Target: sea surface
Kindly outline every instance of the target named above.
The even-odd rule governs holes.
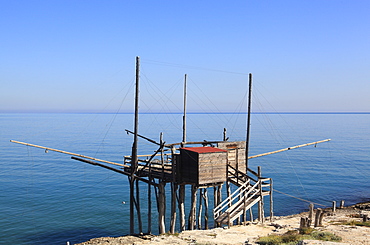
[[[124,235],[129,233],[129,190],[127,177],[109,170],[73,160],[67,155],[12,143],[9,140],[16,140],[121,163],[124,155],[130,155],[133,137],[125,132],[125,129],[133,130],[133,114],[36,114],[9,113],[0,115],[0,244],[61,244],[82,242],[95,237]],[[370,114],[252,114],[250,146],[250,156],[306,143],[327,139],[332,141],[249,160],[249,164],[252,169],[262,166],[262,176],[273,178],[274,188],[274,214],[278,216],[291,214],[307,210],[310,202],[314,202],[316,207],[331,206],[333,201],[345,200],[345,205],[370,200]],[[230,141],[245,140],[246,130],[246,116],[242,114],[188,114],[187,125],[187,141],[222,140],[225,127]],[[168,143],[180,142],[182,138],[182,114],[141,114],[139,124],[139,133],[158,142],[162,131],[164,140]],[[139,154],[151,154],[157,149],[155,145],[141,138],[139,144]],[[152,233],[158,233],[155,211],[153,212]],[[140,199],[144,211],[147,199],[145,195]],[[147,230],[146,218],[143,218],[144,230]],[[190,201],[188,196],[186,202],[187,208]],[[169,194],[166,201],[170,201]],[[169,203],[166,210],[170,210]]]

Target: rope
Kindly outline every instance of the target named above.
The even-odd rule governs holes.
[[[315,204],[320,206],[327,207],[329,206],[325,205],[309,201],[310,200],[301,199],[303,198],[296,197],[292,195],[279,191],[275,189],[272,189],[275,191],[284,195],[300,200],[306,202]]]

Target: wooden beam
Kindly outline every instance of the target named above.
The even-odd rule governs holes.
[[[137,134],[137,136],[146,140],[150,142],[155,144],[160,145],[160,143],[158,143],[155,141],[139,134]],[[126,132],[129,133],[133,134],[135,133],[129,130],[125,129]]]
[[[75,157],[71,157],[71,159],[76,160],[83,162],[88,163],[92,165],[99,166],[116,172],[119,173],[129,176],[131,176],[131,173],[108,166],[95,162],[85,159]],[[143,178],[138,176],[134,175],[134,177],[146,183],[154,186],[158,186],[158,184],[149,180]]]
[[[254,158],[268,155],[278,153],[285,151],[294,149],[306,146],[319,144],[320,143],[326,142],[332,140],[330,139],[326,139],[324,140],[318,141],[310,143],[303,144],[295,146],[282,149],[270,152],[265,153],[252,156],[248,157],[248,159],[250,159]]]
[[[117,163],[100,159],[83,155],[75,153],[65,151],[51,148],[33,144],[22,142],[14,140],[10,140],[10,142],[24,145],[38,148],[45,149],[46,153],[48,151],[52,151],[65,154],[71,155],[75,156],[92,160],[106,163],[119,166],[125,167],[129,167],[128,165]]]
[[[205,141],[190,142],[186,142],[186,145],[197,144],[207,145],[210,144],[215,144],[224,142],[226,141],[209,141],[203,140]],[[171,148],[171,147],[176,145],[180,145],[183,143],[181,142],[178,143],[166,144],[163,146]]]

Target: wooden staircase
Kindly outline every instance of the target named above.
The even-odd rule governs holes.
[[[260,207],[259,219],[263,222],[263,197],[265,196],[272,195],[272,182],[271,178],[266,178],[258,177],[258,174],[253,171],[250,171],[254,178],[229,166],[228,175],[228,182],[238,187],[235,191],[231,194],[222,202],[214,208],[214,217],[215,223],[219,226],[224,225],[228,225],[230,226],[233,222],[244,214],[255,205],[259,203]],[[270,210],[272,215],[272,208],[271,210]]]

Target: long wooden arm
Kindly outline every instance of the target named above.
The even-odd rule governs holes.
[[[265,153],[252,156],[248,157],[248,159],[250,159],[258,157],[264,156],[281,152],[285,151],[302,147],[312,145],[314,145],[325,142],[332,140],[330,139],[327,139],[323,140],[310,143],[303,144],[295,146],[282,149],[270,152]]]
[[[79,154],[65,151],[51,148],[37,145],[32,144],[18,141],[12,140],[10,140],[10,142],[24,145],[39,148],[44,149],[47,151],[52,151],[61,153],[75,156],[88,159],[97,161],[102,162],[119,166],[125,167],[129,167],[128,165],[117,163],[100,159]]]

